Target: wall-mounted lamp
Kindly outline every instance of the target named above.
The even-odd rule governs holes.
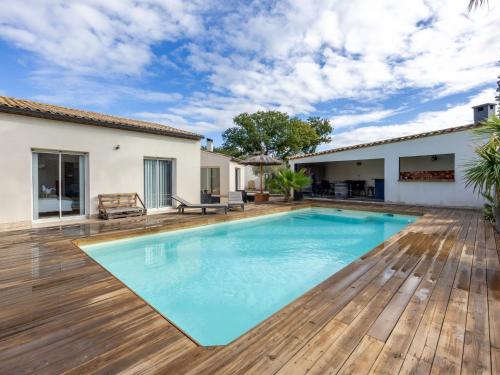
[[[437,161],[438,157],[436,155],[432,155],[434,156],[431,156],[431,160],[433,161]]]
[[[363,164],[361,163],[363,162],[360,161],[356,162],[357,167],[358,166],[361,166]]]
[[[114,148],[114,150],[119,150],[120,149],[120,145],[118,145],[120,144],[116,145],[112,148]]]

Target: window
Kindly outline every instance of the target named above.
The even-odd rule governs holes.
[[[240,186],[241,176],[241,169],[239,168],[235,168],[235,189],[236,191],[241,190],[241,184]]]
[[[399,174],[399,179],[402,181],[454,181],[455,175],[455,154],[436,154],[434,155],[415,156],[407,157],[400,157],[399,162],[400,169]]]
[[[144,159],[144,188],[145,204],[147,209],[158,209],[172,206],[172,201],[171,197],[172,193],[172,160],[160,159],[148,159]]]
[[[202,167],[201,170],[201,191],[209,194],[216,195],[220,195],[220,168]]]

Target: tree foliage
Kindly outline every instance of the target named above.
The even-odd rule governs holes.
[[[466,186],[472,186],[474,190],[478,192],[490,201],[493,206],[493,210],[500,208],[500,119],[494,116],[483,122],[481,127],[475,130],[476,134],[481,137],[488,136],[487,143],[479,147],[475,151],[477,157],[466,165],[465,174]]]
[[[500,119],[497,117],[492,117],[484,122],[482,126],[474,131],[480,136],[488,136],[488,142],[475,150],[477,157],[467,164],[465,174],[466,182],[467,186],[471,186],[480,193],[490,193],[493,188],[499,187],[500,181]]]
[[[302,120],[296,117],[291,117],[285,113],[277,111],[260,111],[252,114],[242,113],[233,119],[235,126],[226,130],[222,135],[224,152],[236,157],[246,156],[257,152],[267,154],[282,159],[286,159],[291,156],[300,153],[314,152],[319,144],[331,141],[332,127],[329,120],[316,117],[311,117],[306,120]]]

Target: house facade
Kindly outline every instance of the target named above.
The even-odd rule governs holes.
[[[170,194],[178,194],[190,201],[199,202],[200,168],[199,147],[202,136],[163,125],[111,116],[0,96],[0,167],[3,177],[0,186],[0,224],[28,223],[49,220],[61,220],[92,217],[98,214],[97,194],[137,192],[146,205],[149,213],[159,212],[172,206]]]
[[[477,127],[477,123],[495,113],[495,105],[491,103],[474,107],[474,124],[381,141],[334,149],[296,157],[290,160],[291,167],[296,169],[305,168],[315,181],[308,192],[314,196],[334,198],[370,200],[397,203],[436,206],[465,207],[480,207],[484,202],[483,198],[465,185],[464,170],[467,163],[475,157],[474,149],[484,142],[473,133],[473,129]]]
[[[207,197],[214,198],[221,202],[227,202],[228,192],[242,190],[246,190],[245,181],[246,166],[242,164],[238,159],[222,154],[213,151],[211,140],[208,140],[206,150],[201,150],[200,181],[200,190],[202,198]]]

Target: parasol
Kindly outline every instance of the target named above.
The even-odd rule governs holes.
[[[268,166],[269,165],[281,165],[283,162],[268,155],[262,154],[258,154],[250,157],[243,161],[242,160],[242,164],[255,166],[259,166],[260,176],[260,193],[263,194],[263,171],[262,169],[264,165]]]

